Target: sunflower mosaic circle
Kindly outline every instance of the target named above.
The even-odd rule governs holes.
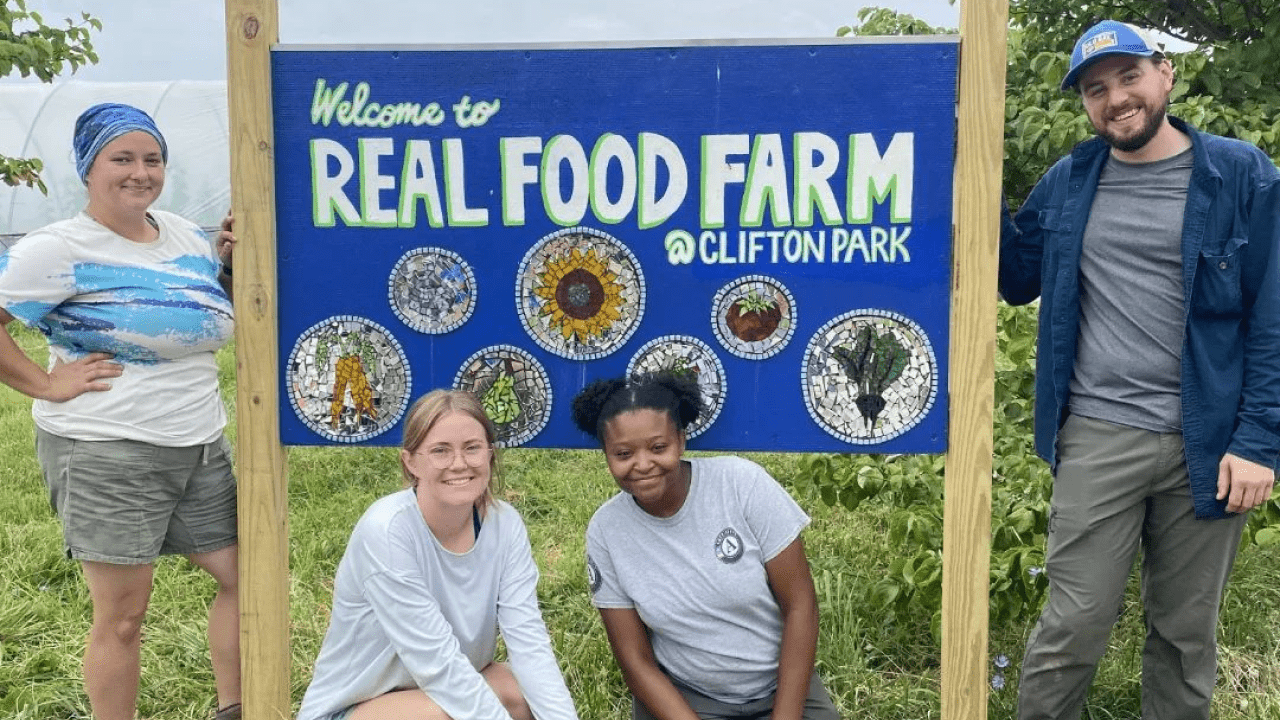
[[[443,334],[458,328],[470,318],[475,309],[477,288],[474,271],[459,254],[443,248],[429,247],[410,250],[399,259],[391,272],[388,285],[388,296],[391,308],[398,318],[413,329],[426,334]]]
[[[479,400],[496,427],[499,444],[505,447],[519,446],[527,442],[544,429],[550,417],[552,402],[552,390],[548,373],[543,365],[526,350],[510,345],[493,345],[477,351],[463,362],[454,379],[453,388],[472,392]]]
[[[890,440],[910,430],[930,411],[936,401],[939,385],[939,367],[933,348],[926,334],[918,324],[900,314],[876,309],[860,309],[843,314],[828,322],[814,334],[807,345],[801,370],[802,393],[809,414],[826,432],[849,443],[872,444]]]
[[[691,377],[697,382],[705,408],[697,420],[686,429],[686,437],[690,439],[700,434],[715,422],[724,407],[727,394],[727,379],[723,364],[712,347],[699,338],[683,335],[667,335],[652,339],[639,348],[628,364],[627,375],[651,373],[669,373]]]
[[[337,315],[316,323],[297,337],[285,369],[288,397],[296,415],[309,429],[329,441],[348,443],[360,442],[381,434],[400,420],[408,404],[411,388],[411,370],[403,348],[389,330],[374,321],[351,315]]]
[[[628,247],[612,236],[592,228],[574,227],[552,233],[539,240],[527,253],[520,264],[516,280],[516,303],[522,324],[533,340],[547,351],[572,360],[588,360],[607,356],[626,343],[639,326],[644,310],[646,289],[640,263]]]
[[[786,347],[794,334],[797,316],[796,303],[792,294],[779,280],[763,275],[749,275],[737,279],[720,288],[712,300],[712,328],[718,341],[729,352],[744,359],[759,360],[773,356]]]

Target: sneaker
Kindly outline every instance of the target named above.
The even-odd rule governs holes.
[[[242,720],[242,707],[241,703],[235,703],[217,711],[214,720]]]

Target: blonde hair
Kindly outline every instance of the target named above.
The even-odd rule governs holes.
[[[476,397],[470,392],[448,389],[436,389],[419,398],[408,411],[403,427],[402,450],[409,453],[415,452],[435,425],[445,416],[451,413],[458,413],[475,419],[484,429],[486,440],[493,448],[490,458],[490,479],[488,487],[480,499],[482,505],[493,504],[496,493],[500,493],[503,488],[496,442],[496,429]],[[416,488],[418,480],[410,471],[401,455],[400,461],[403,476],[407,486]]]

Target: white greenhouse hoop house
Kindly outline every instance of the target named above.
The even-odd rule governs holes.
[[[86,107],[103,102],[122,102],[141,108],[154,117],[170,150],[164,191],[154,207],[171,211],[206,228],[215,228],[230,207],[227,97],[225,81],[111,82],[69,81],[56,84],[20,83],[0,84],[0,154],[11,157],[39,157],[45,164],[41,175],[49,190],[46,196],[36,188],[0,186],[0,253],[27,232],[74,215],[86,205],[85,190],[75,171],[72,138],[76,118]]]

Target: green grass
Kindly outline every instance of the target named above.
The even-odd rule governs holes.
[[[80,678],[80,658],[88,628],[89,601],[77,566],[62,555],[60,527],[51,511],[34,457],[29,400],[0,385],[0,629],[0,719],[37,720],[90,717]],[[885,509],[867,504],[855,512],[829,507],[790,486],[814,520],[805,537],[822,613],[818,666],[844,717],[905,720],[939,717],[939,650],[923,617],[917,625],[903,626],[864,602],[863,589],[885,573],[896,550],[889,545]],[[582,719],[607,720],[629,718],[629,699],[588,596],[583,565],[583,532],[593,510],[616,489],[595,451],[514,450],[504,452],[505,497],[523,513],[542,575],[540,597],[557,654]],[[289,448],[292,688],[295,705],[305,689],[328,619],[333,574],[352,525],[369,502],[401,486],[393,448]],[[206,607],[214,592],[212,581],[182,559],[166,559],[158,564],[153,597],[145,631],[139,717],[171,720],[211,718],[214,697],[204,632]],[[1241,551],[1224,605],[1214,717],[1227,720],[1280,717],[1280,550],[1248,546]],[[1142,624],[1135,584],[1091,693],[1088,718],[1138,719]],[[990,692],[991,718],[1013,717],[1018,669],[1028,624],[992,628],[989,654],[1009,656],[1005,688]],[[786,484],[800,471],[798,455],[751,455]],[[227,349],[219,357],[229,408],[232,412],[233,356]],[[14,334],[31,355],[43,363],[43,341],[21,329]]]

